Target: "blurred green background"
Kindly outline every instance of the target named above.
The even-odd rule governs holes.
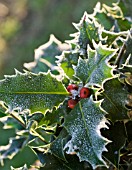
[[[63,42],[65,40],[70,39],[69,34],[76,32],[71,22],[79,22],[80,19],[85,11],[92,13],[94,7],[98,0],[81,0],[83,1],[77,0],[0,0],[0,78],[6,74],[14,74],[14,67],[21,71],[23,68],[23,63],[28,62],[33,60],[34,50],[36,48],[40,45],[48,41],[50,34],[54,34],[57,38]],[[99,1],[109,4],[118,0],[112,0],[108,1],[104,0]]]
[[[23,69],[23,63],[33,61],[34,49],[38,48],[41,45],[47,42],[50,36],[50,34],[54,34],[56,38],[63,42],[66,40],[71,39],[69,34],[76,32],[75,28],[73,27],[72,22],[78,23],[82,16],[85,10],[86,11],[91,14],[98,0],[37,0],[0,0],[0,78],[2,79],[4,74],[14,74],[14,67],[20,71],[24,70]],[[37,159],[34,155],[32,151],[27,147],[11,160],[5,160],[5,166],[3,167],[0,166],[0,170],[6,170],[10,169],[10,165],[17,167],[24,165],[24,163],[31,164]],[[4,145],[8,144],[9,137],[14,135],[14,130],[2,130],[2,124],[0,124],[0,145]],[[118,0],[110,0],[108,1],[104,0],[100,0],[101,3],[110,4]]]

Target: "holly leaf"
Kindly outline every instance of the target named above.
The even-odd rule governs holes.
[[[68,95],[67,91],[63,85],[61,81],[57,81],[57,79],[52,76],[49,71],[47,74],[42,73],[36,74],[34,74],[29,72],[23,73],[16,71],[16,74],[12,76],[6,76],[5,79],[0,81],[0,100],[5,102],[8,106],[8,109],[10,112],[16,109],[23,111],[24,109],[28,109],[33,113],[37,111],[43,112],[44,113],[48,110],[52,110],[54,106],[55,107],[58,107],[64,100],[66,96],[67,95]]]
[[[105,165],[105,161],[103,160],[101,155],[104,150],[105,152],[105,146],[108,142],[107,138],[102,137],[100,133],[100,128],[104,127],[108,127],[105,124],[106,120],[104,116],[105,115],[104,111],[100,109],[100,102],[94,102],[92,98],[81,100],[70,113],[66,118],[64,122],[64,126],[67,130],[69,134],[70,136],[71,134],[71,140],[68,141],[64,147],[64,150],[65,148],[67,154],[76,154],[79,158],[80,161],[86,161],[90,163],[95,170],[96,166]]]
[[[123,14],[121,8],[115,3],[113,3],[111,8],[110,6],[109,6],[105,4],[103,4],[103,8],[105,11],[105,13],[110,14],[108,15],[116,19],[117,18],[123,18]]]
[[[26,119],[25,122],[26,120],[25,124],[27,124],[31,122],[36,122],[36,126],[39,125],[39,124],[43,118],[44,116],[44,114],[37,112],[31,115],[25,115]]]
[[[25,63],[24,66],[29,70],[35,73],[44,72],[48,72],[46,71],[51,70],[53,74],[54,73],[56,74],[59,69],[57,66],[56,61],[57,60],[56,57],[57,56],[61,55],[62,51],[65,50],[69,49],[68,43],[67,45],[66,43],[62,44],[59,40],[56,39],[54,35],[51,35],[49,40],[46,44],[42,45],[37,49],[35,51],[34,61],[29,63]]]
[[[69,110],[68,108],[67,101],[64,101],[63,105],[60,105],[58,109],[57,110],[55,109],[54,108],[52,112],[50,112],[48,111],[44,116],[39,123],[39,126],[46,125],[46,126],[50,126],[56,124],[57,124],[61,125],[61,121],[63,117],[64,119],[64,116],[68,114]]]
[[[66,159],[64,153],[63,147],[64,143],[64,137],[65,139],[67,135],[68,135],[66,130],[64,129],[63,128],[59,135],[51,144],[50,150],[52,154],[59,158],[60,159],[66,161]]]
[[[58,64],[59,62],[61,67],[62,68],[66,75],[67,76],[71,79],[72,77],[73,79],[74,72],[73,65],[77,65],[78,60],[79,56],[79,53],[74,52],[74,50],[72,51],[64,51],[60,57],[59,58]]]
[[[86,53],[87,49],[87,48],[88,43],[90,47],[93,47],[92,40],[93,40],[93,38],[96,43],[99,42],[100,38],[99,27],[100,27],[99,25],[94,18],[90,15],[89,15],[85,12],[82,18],[78,24],[76,24],[74,23],[75,28],[79,31],[78,34],[73,34],[73,38],[75,35],[75,39],[74,40],[77,45],[79,45],[79,49],[80,55],[86,56],[87,52]],[[73,40],[72,41],[73,43]]]
[[[123,36],[127,35],[125,36],[127,36],[128,32],[125,31],[121,32],[116,33],[118,32],[114,32],[103,30],[102,29],[102,34],[101,34],[103,42],[106,42],[104,43],[108,45],[108,46],[113,44],[114,42],[114,40],[115,42],[117,38]]]
[[[9,116],[7,116],[5,117],[0,119],[0,121],[4,124],[3,129],[8,129],[13,128],[18,130],[22,130],[23,128],[21,124],[16,120]]]
[[[125,31],[131,28],[131,18],[128,17],[124,18],[124,9],[122,13],[122,11],[121,7],[120,9],[121,3],[120,6],[118,4],[114,3],[113,2],[113,7],[108,6],[104,4],[103,3],[103,8],[106,14],[114,20],[114,24],[116,28],[116,29],[118,32],[121,31]],[[126,8],[125,4],[127,4],[123,2],[123,6]],[[129,11],[129,9],[125,9],[128,11]],[[129,6],[131,6],[130,4]]]
[[[97,3],[97,4],[94,10],[94,16],[97,20],[106,30],[110,30],[111,29],[115,30],[115,32],[126,31],[130,29],[131,27],[131,21],[130,14],[129,14],[131,10],[131,6],[130,2],[125,2],[130,0],[127,0],[125,1],[121,0],[117,3],[113,3],[111,7],[104,4],[102,6],[102,10],[100,3]]]
[[[25,165],[16,169],[17,168],[13,168],[11,165],[11,170],[28,170],[26,163]]]
[[[112,77],[112,71],[114,67],[109,65],[109,61],[115,54],[115,50],[113,49],[107,48],[99,43],[98,45],[94,43],[95,50],[92,50],[89,46],[88,51],[88,59],[83,59],[79,58],[78,64],[75,68],[75,75],[85,84],[89,84],[98,86],[102,86],[103,81],[107,79]]]
[[[95,10],[96,14],[95,17],[99,24],[100,23],[106,30],[110,30],[114,24],[114,20],[108,16],[106,16],[108,15],[104,13],[104,11],[99,8],[96,7]]]
[[[120,120],[129,119],[127,113],[128,110],[127,109],[125,106],[126,104],[128,92],[127,91],[124,87],[123,84],[121,84],[119,80],[117,79],[119,78],[114,78],[109,80],[104,83],[104,92],[102,94],[104,99],[102,103],[101,102],[101,107],[108,113],[110,114],[105,115],[113,122],[114,122],[118,120]]]
[[[119,6],[122,10],[124,17],[126,17],[126,20],[127,18],[130,22],[131,24],[131,11],[132,1],[128,0],[122,1],[124,0],[120,0],[118,6],[119,4]]]
[[[25,137],[21,137],[17,136],[16,138],[10,138],[9,143],[9,144],[5,146],[1,146],[0,151],[0,161],[2,161],[2,160],[7,158],[11,159],[25,146],[26,142],[25,142],[27,138]]]

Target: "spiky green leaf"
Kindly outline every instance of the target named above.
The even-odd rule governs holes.
[[[47,126],[51,126],[55,124],[57,124],[61,125],[61,121],[63,117],[64,119],[64,116],[68,114],[69,110],[68,108],[67,101],[65,101],[62,105],[61,104],[57,110],[55,109],[54,108],[52,112],[47,112],[44,116],[39,123],[39,126],[45,125]]]
[[[77,53],[73,51],[74,52],[70,51],[64,51],[66,52],[62,53],[61,57],[59,57],[60,59],[61,60],[57,62],[59,63],[60,62],[61,67],[66,75],[67,76],[72,79],[74,74],[74,72],[73,65],[77,65],[78,60],[79,56],[79,53]]]
[[[24,73],[16,72],[16,75],[10,76],[6,76],[5,79],[0,81],[0,100],[5,102],[8,106],[9,111],[11,111],[15,109],[19,109],[21,111],[25,109],[27,109],[31,110],[31,113],[38,111],[45,113],[48,110],[52,110],[54,106],[55,107],[58,107],[64,100],[67,94],[68,94],[66,90],[61,81],[57,81],[57,79],[53,77],[50,73],[45,74],[41,73],[37,75],[37,74],[30,73],[28,72]]]
[[[103,151],[105,150],[105,146],[108,142],[108,140],[107,139],[102,137],[100,133],[100,128],[105,127],[107,126],[105,124],[106,120],[104,117],[104,113],[100,108],[100,102],[96,102],[96,104],[91,98],[89,99],[84,99],[80,101],[78,105],[74,108],[66,118],[64,124],[64,125],[68,132],[71,136],[71,140],[69,140],[66,144],[64,148],[66,150],[67,154],[71,154],[76,153],[79,158],[80,161],[85,161],[89,162],[92,166],[94,168],[97,166],[101,165],[105,165],[105,163],[101,156]]]
[[[24,137],[10,138],[9,143],[9,144],[5,146],[1,146],[0,151],[0,161],[1,161],[7,158],[11,159],[24,147],[26,143],[25,144],[26,138],[27,137],[22,136]]]
[[[51,143],[51,145],[50,149],[51,153],[60,159],[64,160],[65,162],[66,160],[66,158],[65,157],[63,148],[64,144],[64,137],[65,139],[67,135],[68,135],[66,130],[64,128],[60,133],[58,137]]]
[[[108,45],[108,46],[113,44],[115,40],[116,41],[120,36],[127,36],[128,31],[127,33],[127,31],[117,33],[115,32],[110,31],[102,30],[102,34],[101,34],[103,42],[104,43]]]
[[[28,170],[26,163],[24,166],[17,168],[15,168],[11,166],[11,170]]]
[[[0,120],[4,125],[3,128],[6,129],[15,128],[13,129],[22,130],[23,129],[22,125],[16,120],[10,116],[7,116],[1,119]],[[18,116],[18,115],[17,114],[17,116]]]
[[[75,35],[75,39],[74,40],[76,44],[79,51],[80,55],[82,55],[86,57],[87,51],[87,45],[89,44],[90,47],[93,47],[92,42],[93,38],[95,42],[98,43],[100,39],[99,27],[100,27],[98,23],[91,15],[89,15],[85,12],[80,22],[77,24],[74,23],[75,28],[79,31],[77,34],[73,34],[73,38]]]
[[[44,72],[48,72],[46,71],[50,70],[55,73],[55,72],[59,71],[59,67],[58,69],[56,62],[57,61],[56,56],[62,55],[61,54],[63,50],[67,50],[69,47],[67,43],[63,44],[58,40],[56,39],[54,35],[51,35],[49,40],[46,44],[42,45],[37,49],[35,51],[34,61],[29,63],[25,63],[24,66],[29,70],[35,73]]]
[[[93,49],[88,48],[88,59],[79,59],[77,67],[75,67],[75,75],[85,84],[90,84],[95,85],[102,86],[103,81],[111,77],[112,77],[112,73],[113,67],[109,65],[108,61],[112,58],[115,53],[115,50],[107,48],[100,44],[98,44],[98,45],[94,43],[94,46],[96,50],[91,50]]]

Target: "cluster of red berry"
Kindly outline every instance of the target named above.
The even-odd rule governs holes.
[[[67,90],[70,94],[72,96],[71,99],[68,100],[68,107],[72,109],[73,109],[80,99],[87,98],[90,96],[90,91],[87,87],[83,87],[79,88],[78,86],[74,84],[70,84],[69,86],[68,84]]]

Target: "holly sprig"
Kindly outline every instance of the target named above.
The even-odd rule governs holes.
[[[117,169],[131,166],[130,160],[131,142],[131,128],[132,124],[131,120],[132,110],[131,98],[132,88],[132,65],[131,56],[132,34],[130,21],[122,14],[120,4],[114,4],[114,8],[103,5],[97,4],[95,8],[94,13],[89,15],[85,12],[80,22],[74,25],[78,32],[72,35],[73,39],[63,44],[52,35],[48,43],[36,49],[34,62],[24,64],[27,70],[22,73],[16,70],[15,75],[7,76],[0,82],[0,121],[4,124],[4,128],[16,128],[16,136],[10,140],[8,146],[2,146],[0,150],[0,158],[1,162],[7,158],[11,159],[23,148],[27,145],[36,153],[40,162],[39,169],[57,169],[76,170],[95,169],[100,166],[107,167],[112,167]],[[120,27],[124,20],[127,29]],[[25,165],[22,169],[27,167]]]

